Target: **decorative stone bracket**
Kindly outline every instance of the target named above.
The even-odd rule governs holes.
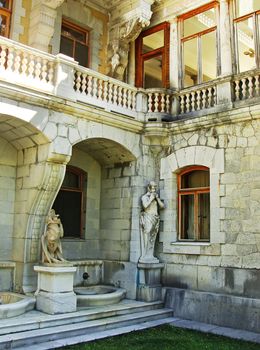
[[[119,80],[123,80],[124,73],[128,62],[129,43],[134,41],[138,36],[143,28],[149,26],[152,14],[151,7],[155,0],[141,0],[135,2],[134,9],[126,13],[119,19],[118,18],[115,24],[112,22],[109,33],[110,39],[109,41],[108,52],[109,75]]]

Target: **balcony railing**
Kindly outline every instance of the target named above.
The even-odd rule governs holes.
[[[181,119],[187,117],[212,113],[238,105],[245,102],[254,103],[255,99],[260,97],[260,70],[253,70],[238,75],[218,78],[207,83],[177,91],[162,89],[143,89],[137,88],[84,67],[79,66],[73,59],[60,54],[56,56],[48,54],[5,38],[0,36],[0,83],[5,84],[13,84],[32,90],[39,91],[59,97],[81,102],[99,108],[143,121],[155,121]]]

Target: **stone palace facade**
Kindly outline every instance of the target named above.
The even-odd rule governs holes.
[[[139,281],[137,265],[140,255],[140,200],[150,180],[155,180],[165,207],[160,216],[160,228],[155,244],[155,255],[163,265],[161,281],[166,304],[173,307],[176,316],[259,332],[260,312],[260,7],[259,0],[125,0],[0,0],[0,289],[28,293],[36,291],[38,277],[33,268],[41,259],[40,237],[44,231],[48,212],[53,207],[60,216],[64,227],[62,242],[64,257],[78,266],[75,284],[81,285],[83,273],[88,271],[89,283],[101,282],[125,288],[129,299],[135,299]]]

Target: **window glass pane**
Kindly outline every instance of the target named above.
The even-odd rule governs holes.
[[[162,80],[162,56],[158,56],[145,61],[144,62],[144,88],[159,88],[163,87]]]
[[[249,13],[254,12],[260,9],[260,4],[259,0],[236,0],[236,17],[239,17]]]
[[[236,23],[237,33],[237,43],[238,57],[239,71],[241,72],[249,70],[253,68],[255,68],[255,50],[253,30],[253,18],[251,17],[241,21],[240,21]]]
[[[160,48],[164,46],[164,31],[162,30],[149,35],[148,35],[143,38],[142,53],[146,53],[158,48]]]
[[[88,48],[87,46],[80,43],[76,43],[75,46],[75,55],[74,59],[79,62],[80,65],[87,67],[88,65]]]
[[[184,37],[200,32],[215,26],[216,24],[216,12],[215,8],[213,8],[209,10],[198,14],[185,20],[184,21],[183,25],[184,29]]]
[[[68,56],[73,57],[73,41],[70,39],[62,36],[61,39],[60,48],[60,52]]]
[[[8,31],[7,24],[7,17],[3,15],[0,15],[0,35],[3,36],[7,36],[7,29]]]
[[[183,45],[184,68],[184,87],[190,86],[198,83],[198,76],[197,61],[198,63],[197,37],[192,39],[184,42]]]
[[[60,190],[54,202],[53,207],[55,209],[56,213],[60,215],[61,221],[63,225],[64,231],[64,237],[80,237],[81,211],[81,193],[77,192],[67,191]]]
[[[80,187],[80,179],[79,175],[72,172],[66,171],[65,177],[63,182],[62,187],[71,188],[79,189]]]
[[[79,31],[75,30],[72,28],[64,26],[62,26],[62,33],[60,33],[64,36],[70,37],[72,39],[83,42],[86,42],[86,33],[84,32]]]
[[[181,198],[181,239],[195,239],[194,224],[194,196],[192,195],[182,195]]]
[[[217,57],[216,48],[216,32],[214,31],[201,36],[201,46],[202,50],[201,54],[202,60],[202,82],[205,82],[210,80],[216,78],[216,61]]]
[[[183,175],[181,178],[181,187],[182,189],[187,188],[192,188],[209,187],[209,171],[199,170],[195,170]]]
[[[8,0],[0,0],[0,8],[3,8],[10,9],[11,5],[11,2]]]
[[[198,225],[199,237],[202,241],[203,239],[207,240],[209,239],[210,225],[210,194],[208,193],[202,193],[198,195],[198,199],[199,203],[198,204]]]

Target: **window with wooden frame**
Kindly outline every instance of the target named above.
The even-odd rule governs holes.
[[[165,22],[154,27],[147,29],[140,34],[135,43],[136,57],[136,86],[146,88],[169,88],[169,23]]]
[[[62,23],[61,33],[60,52],[68,56],[73,57],[81,65],[85,67],[89,67],[89,59],[90,55],[89,48],[89,31],[70,22],[64,19]]]
[[[209,168],[202,166],[192,166],[182,171],[178,176],[178,199],[179,231],[179,240],[186,241],[209,241],[210,237],[210,180]]]
[[[10,29],[11,18],[12,10],[12,0],[0,0],[0,35],[5,37],[9,37]]]
[[[219,74],[218,55],[218,35],[217,31],[218,15],[219,6],[217,1],[214,2],[187,13],[179,17],[179,26],[181,41],[182,73],[182,87],[186,87],[202,83],[214,79]]]
[[[241,72],[260,67],[260,0],[234,0],[234,16],[235,42],[236,54],[237,72]]]
[[[86,199],[87,179],[87,175],[85,172],[78,168],[70,166],[67,166],[65,177],[60,190],[54,202],[53,207],[58,215],[59,213],[64,229],[64,237],[79,238],[84,238],[85,227],[86,209]]]

